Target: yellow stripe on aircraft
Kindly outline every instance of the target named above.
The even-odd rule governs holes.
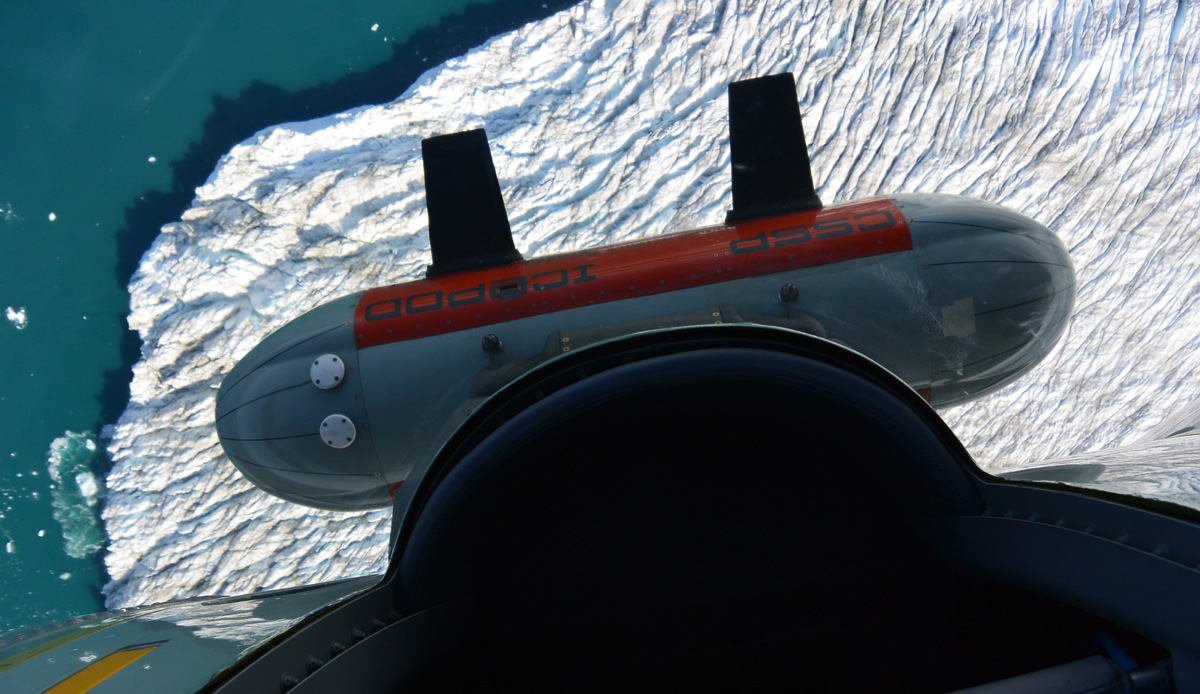
[[[164,642],[129,646],[102,658],[43,692],[43,694],[82,694],[90,690],[117,672],[153,650]]]

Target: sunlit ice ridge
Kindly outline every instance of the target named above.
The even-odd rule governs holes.
[[[255,489],[224,459],[213,425],[214,397],[224,375],[263,337],[308,309],[345,294],[421,276],[429,259],[420,154],[422,137],[486,127],[517,245],[527,258],[718,222],[731,205],[725,95],[728,81],[789,70],[796,75],[818,193],[827,203],[903,191],[959,194],[1002,204],[1053,228],[1070,251],[1078,277],[1076,314],[1060,344],[1037,369],[991,397],[942,413],[982,466],[995,472],[1133,440],[1196,396],[1200,363],[1195,220],[1200,212],[1200,8],[1171,0],[1096,6],[1083,2],[990,2],[980,5],[868,2],[841,8],[780,2],[585,2],[433,68],[394,102],[263,130],[224,157],[180,221],[165,226],[131,281],[132,325],[144,341],[127,409],[114,429],[105,515],[110,608],[201,594],[241,593],[380,571],[385,560],[389,513],[335,514],[292,505]]]

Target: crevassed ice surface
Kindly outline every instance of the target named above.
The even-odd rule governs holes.
[[[827,202],[900,191],[958,193],[994,201],[1045,222],[1063,238],[1075,261],[1079,281],[1076,317],[1058,349],[1037,369],[993,397],[943,413],[981,465],[995,472],[1130,441],[1197,396],[1200,327],[1195,240],[1200,232],[1200,6],[1174,0],[1112,3],[998,0],[938,6],[917,1],[837,3],[593,0],[504,36],[431,70],[395,102],[262,131],[225,156],[180,222],[164,227],[132,280],[132,324],[144,340],[128,406],[109,445],[116,464],[107,481],[108,597],[111,608],[206,593],[237,593],[378,571],[385,565],[389,512],[335,515],[285,503],[251,487],[224,458],[213,429],[213,400],[222,377],[259,339],[312,306],[358,289],[418,277],[429,259],[419,142],[425,136],[485,126],[518,245],[527,257],[721,221],[731,203],[725,93],[729,81],[785,71],[796,74],[819,194]]]

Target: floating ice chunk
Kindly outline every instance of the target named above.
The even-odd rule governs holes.
[[[151,163],[153,163],[157,161],[156,157],[154,156],[149,156],[147,161]]]
[[[40,529],[37,534],[38,538],[46,536],[45,535],[45,531],[44,529]]]
[[[60,574],[59,578],[65,581],[70,579],[71,575],[69,572],[65,572],[61,574]]]
[[[6,202],[2,205],[0,205],[0,220],[7,222],[19,222],[23,221],[20,216],[16,214],[10,202]]]
[[[16,329],[21,330],[27,327],[28,321],[25,306],[15,310],[13,307],[9,306],[6,310],[6,316],[9,321],[12,322]]]
[[[83,495],[89,506],[95,505],[98,494],[98,487],[96,478],[91,472],[83,472],[76,475],[75,478],[78,488]]]
[[[11,540],[6,543],[6,552],[10,554],[15,552],[15,544]]]
[[[48,216],[49,221],[54,222],[57,218],[57,217],[56,213],[52,212],[50,212]]]
[[[104,545],[104,537],[97,514],[98,501],[102,493],[102,480],[98,479],[91,469],[98,447],[91,432],[78,433],[67,431],[64,436],[55,439],[51,444],[47,462],[48,470],[55,484],[51,486],[53,514],[62,527],[65,553],[76,558],[82,558],[98,551]]]
[[[379,23],[376,23],[372,25],[371,30],[373,32],[377,31],[379,27]]]

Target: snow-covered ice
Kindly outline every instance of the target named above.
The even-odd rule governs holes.
[[[728,81],[785,71],[796,74],[818,192],[827,203],[901,190],[961,194],[997,202],[1046,223],[1065,240],[1079,276],[1076,317],[1057,350],[1036,370],[994,396],[943,414],[983,466],[999,471],[1132,441],[1196,397],[1200,364],[1200,256],[1193,251],[1200,200],[1200,7],[1171,0],[1121,1],[1099,7],[1085,0],[992,0],[980,3],[866,2],[858,3],[590,0],[433,68],[394,102],[263,130],[224,157],[180,222],[165,226],[133,277],[131,324],[144,340],[129,403],[108,446],[116,465],[107,479],[108,601],[112,608],[199,594],[240,593],[379,571],[385,560],[389,513],[336,514],[287,504],[253,488],[225,461],[213,428],[213,402],[220,379],[259,339],[312,306],[357,290],[419,276],[429,260],[419,147],[422,137],[485,126],[518,246],[527,257],[718,222],[731,204],[725,94]]]

